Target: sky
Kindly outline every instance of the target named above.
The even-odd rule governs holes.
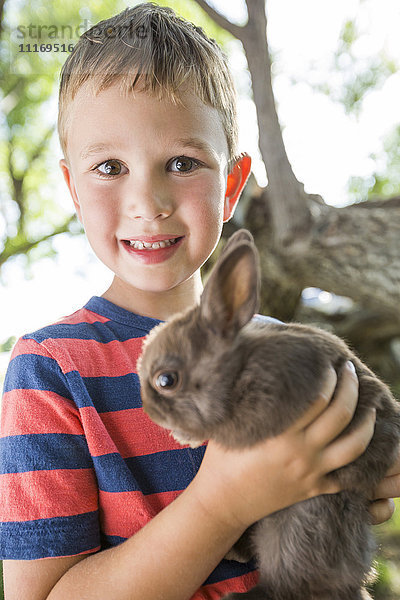
[[[329,68],[338,43],[338,36],[346,19],[356,17],[361,35],[356,50],[362,61],[384,49],[389,56],[400,57],[400,1],[394,0],[268,0],[268,30],[270,47],[276,59],[274,71],[274,89],[287,152],[297,178],[303,182],[308,193],[318,193],[330,204],[340,206],[348,202],[347,183],[350,176],[364,176],[371,173],[374,166],[370,155],[381,150],[385,137],[399,121],[400,73],[392,75],[381,89],[369,94],[358,117],[346,115],[343,107],[310,87],[309,82],[333,78]],[[53,244],[59,251],[57,259],[43,259],[32,266],[30,279],[26,279],[18,259],[6,266],[3,277],[4,285],[0,286],[1,310],[0,341],[29,332],[78,309],[93,295],[100,295],[111,283],[111,273],[99,263],[84,238],[76,239],[60,235]],[[257,148],[257,130],[254,104],[247,98],[241,98],[239,104],[240,148],[252,154],[254,171],[260,185],[266,185],[265,173]],[[244,22],[245,14],[243,0],[214,0],[213,5],[239,24]],[[231,67],[240,88],[244,86],[243,80],[246,63],[238,43],[232,43]],[[57,201],[69,209],[72,205],[60,171],[58,176]],[[53,161],[50,167],[52,179],[58,171],[58,160],[62,157],[57,139],[53,139]],[[6,358],[0,356],[0,371]],[[56,99],[52,109],[56,119]]]

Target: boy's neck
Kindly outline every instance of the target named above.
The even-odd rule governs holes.
[[[159,292],[145,291],[128,286],[116,276],[111,285],[102,295],[102,297],[120,307],[142,316],[146,316],[165,321],[170,319],[174,315],[183,311],[193,306],[199,302],[203,286],[201,280],[200,273],[196,272],[193,276],[176,288]]]

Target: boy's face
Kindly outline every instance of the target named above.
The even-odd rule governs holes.
[[[151,95],[139,91],[126,97],[121,96],[118,86],[114,85],[95,96],[83,85],[69,108],[70,125],[68,131],[68,162],[60,161],[63,172],[91,246],[101,261],[115,273],[114,283],[121,289],[159,292],[179,287],[199,270],[214,249],[220,236],[223,220],[229,218],[233,203],[225,200],[227,177],[227,143],[218,112],[190,94],[182,94],[183,107],[165,99],[160,101]]]

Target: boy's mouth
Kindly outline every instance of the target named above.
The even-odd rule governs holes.
[[[182,236],[168,238],[164,238],[161,236],[154,236],[153,238],[143,239],[145,238],[140,239],[122,240],[124,244],[134,249],[139,250],[156,250],[169,247],[176,244],[178,242],[184,237]]]

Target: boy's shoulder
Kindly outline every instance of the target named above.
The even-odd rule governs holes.
[[[283,322],[273,317],[272,317],[265,315],[259,314],[255,314],[252,320],[252,323],[261,325],[264,324],[272,323],[277,324],[283,324]]]
[[[62,370],[71,368],[76,361],[82,362],[86,361],[91,362],[100,355],[106,354],[115,361],[123,348],[127,352],[132,351],[135,355],[141,348],[142,341],[152,328],[161,321],[137,315],[119,307],[100,297],[92,297],[83,307],[51,324],[45,326],[21,337],[14,348],[11,359],[22,354],[35,354],[55,359],[62,366]]]
[[[40,344],[44,343],[50,339],[60,339],[72,337],[77,337],[81,333],[87,332],[96,327],[97,323],[106,323],[109,319],[88,309],[86,305],[71,314],[61,317],[56,321],[47,324],[22,336],[20,341],[25,341],[32,340]]]
[[[145,336],[152,328],[161,321],[135,314],[120,307],[100,297],[94,296],[81,308],[69,315],[62,317],[55,322],[44,326],[30,333],[24,334],[20,340],[33,340],[40,344],[50,339],[92,339],[105,342],[120,338],[137,337]]]

